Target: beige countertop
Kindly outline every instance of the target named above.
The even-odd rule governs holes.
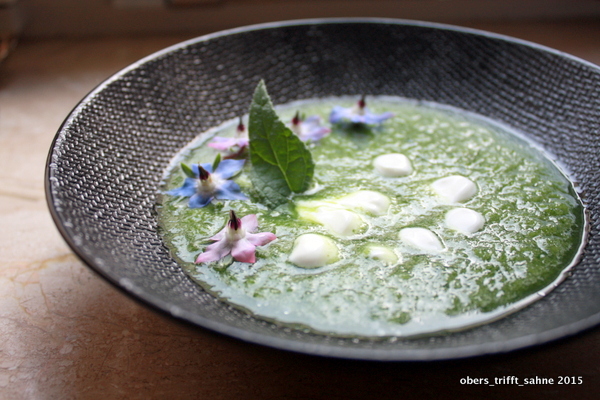
[[[600,329],[596,328],[583,334],[546,345],[502,355],[432,363],[378,363],[329,359],[294,354],[253,345],[178,323],[154,312],[122,294],[92,272],[76,257],[59,235],[48,212],[44,192],[44,172],[46,157],[53,138],[62,121],[81,98],[111,74],[148,54],[190,37],[160,37],[30,41],[21,42],[14,53],[0,66],[0,399],[158,398],[265,399],[427,398],[430,394],[455,392],[462,398],[503,398],[514,395],[524,398],[591,398],[600,391]],[[535,41],[600,65],[600,20],[544,23],[484,23],[470,26]],[[527,377],[582,376],[582,385],[538,385],[534,387],[461,385],[460,379],[467,378],[516,376],[522,380]]]

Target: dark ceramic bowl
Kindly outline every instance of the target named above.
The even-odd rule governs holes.
[[[434,360],[504,352],[575,334],[600,322],[599,172],[600,166],[600,68],[567,55],[529,43],[497,35],[447,26],[394,20],[349,19],[296,21],[243,28],[201,37],[158,52],[111,77],[79,103],[58,131],[48,158],[46,186],[49,206],[58,228],[75,253],[95,271],[129,295],[178,319],[250,342],[314,355],[377,360]],[[422,338],[370,340],[332,337],[280,327],[247,315],[216,299],[190,280],[170,256],[157,231],[157,221],[154,209],[159,183],[171,158],[199,133],[246,112],[258,80],[265,79],[275,105],[305,98],[358,94],[393,95],[447,104],[498,120],[526,134],[558,159],[577,183],[589,212],[592,230],[581,261],[566,280],[543,299],[501,320],[465,331]]]

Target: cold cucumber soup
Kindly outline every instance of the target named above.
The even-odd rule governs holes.
[[[307,192],[291,194],[289,201],[276,207],[266,205],[250,178],[251,161],[239,162],[239,173],[230,171],[226,160],[244,159],[245,143],[225,147],[214,144],[244,137],[243,127],[237,119],[202,134],[176,157],[166,175],[158,210],[162,236],[176,260],[196,282],[222,300],[257,317],[290,327],[333,335],[366,337],[407,336],[462,329],[494,320],[541,297],[564,278],[582,246],[585,225],[584,210],[571,182],[540,150],[508,128],[472,114],[434,104],[424,104],[393,97],[368,97],[368,107],[373,114],[384,116],[379,120],[355,123],[331,116],[352,109],[356,97],[308,100],[276,107],[277,116],[296,134],[305,134],[292,121],[320,121],[321,133],[304,141],[314,160],[314,177]],[[183,173],[180,165],[211,163],[221,153],[221,163],[207,167],[217,185],[225,183],[222,198],[194,197],[176,190],[187,185],[189,177],[202,175],[199,168]],[[240,223],[247,226],[251,250],[237,260],[231,255],[246,251],[214,247]],[[255,215],[255,222],[243,217]]]

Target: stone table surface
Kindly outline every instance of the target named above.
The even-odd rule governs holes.
[[[51,142],[62,121],[81,98],[102,81],[118,70],[153,52],[191,37],[183,36],[67,40],[23,41],[0,67],[0,399],[109,399],[128,398],[277,399],[442,398],[453,394],[460,398],[503,398],[514,395],[523,398],[594,398],[600,391],[600,329],[596,328],[579,335],[546,345],[505,354],[439,362],[384,363],[331,359],[295,354],[250,344],[186,325],[158,314],[119,292],[86,267],[65,244],[54,225],[47,208],[44,191],[44,167]],[[541,43],[600,65],[600,20],[525,23],[481,23],[470,26]],[[536,376],[556,379],[560,376],[581,376],[584,383],[576,385],[539,385],[533,386],[460,384],[463,378],[501,378],[511,376],[522,379]]]

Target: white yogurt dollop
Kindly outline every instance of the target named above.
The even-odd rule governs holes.
[[[412,228],[405,228],[400,231],[399,236],[403,242],[410,246],[428,253],[436,253],[442,251],[444,247],[438,237],[431,231],[424,228],[414,227]]]
[[[458,175],[454,175],[436,180],[432,185],[433,190],[440,196],[446,200],[455,203],[467,201],[475,195],[477,191],[477,187],[475,183],[466,177]]]
[[[456,208],[446,212],[445,221],[447,226],[452,229],[465,234],[470,234],[478,231],[483,228],[485,221],[483,215],[476,211],[466,208]]]
[[[386,196],[378,192],[366,190],[361,190],[345,196],[336,201],[336,203],[351,209],[359,209],[374,215],[382,215],[386,213],[390,205],[390,199]]]
[[[336,235],[343,236],[349,236],[357,233],[358,231],[364,223],[361,217],[357,214],[351,211],[324,206],[320,206],[313,210],[298,208],[298,212],[300,217],[307,220],[321,224],[330,232]]]
[[[410,160],[405,155],[397,153],[391,153],[389,154],[381,155],[375,158],[373,162],[373,165],[376,171],[383,176],[388,177],[398,177],[410,175],[413,171],[413,169]]]
[[[327,237],[317,234],[304,234],[296,238],[293,249],[288,260],[296,265],[303,268],[317,268],[334,262],[339,260],[339,251],[334,241]]]

